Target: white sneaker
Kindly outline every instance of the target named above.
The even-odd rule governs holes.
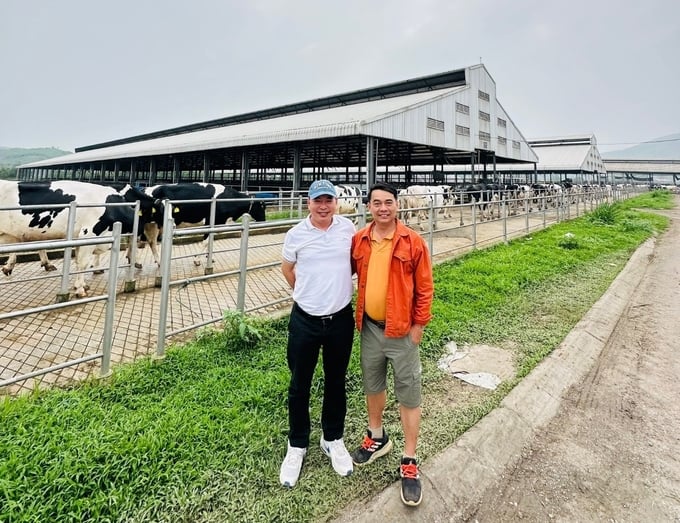
[[[298,447],[292,447],[288,441],[287,453],[281,466],[279,479],[282,486],[291,488],[294,487],[299,477],[305,455],[306,455],[307,449]]]
[[[330,457],[333,468],[340,476],[349,476],[353,471],[353,461],[346,448],[342,439],[343,438],[327,442],[322,435],[320,442],[320,446],[323,452]]]

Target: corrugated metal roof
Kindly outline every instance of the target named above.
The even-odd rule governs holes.
[[[425,92],[292,115],[187,133],[81,152],[19,166],[23,168],[73,164],[73,163],[102,161],[112,158],[124,158],[181,153],[185,152],[272,143],[356,135],[361,133],[361,124],[391,115],[397,111],[406,109],[447,95],[462,88],[455,87],[442,90]]]
[[[591,147],[590,145],[570,145],[568,146],[540,147],[534,149],[539,158],[538,167],[542,170],[550,169],[561,170],[581,170]]]
[[[246,148],[266,149],[266,145],[298,143],[307,150],[357,142],[368,136],[377,138],[390,144],[384,148],[399,163],[421,164],[438,161],[457,163],[471,153],[476,153],[486,161],[494,157],[506,162],[536,162],[538,158],[496,98],[495,83],[483,65],[479,64],[466,69],[310,101],[182,127],[149,134],[152,138],[129,137],[111,142],[105,147],[92,146],[65,156],[19,166],[20,169],[59,167],[63,166],[93,168],[94,163],[103,162],[152,157],[163,161],[194,160],[203,152],[230,149],[237,155]],[[265,156],[258,168],[269,168],[268,161]],[[308,106],[306,110],[292,114],[293,108]],[[504,146],[496,146],[502,138]],[[131,173],[133,163],[128,162]]]
[[[177,127],[119,139],[103,143],[76,148],[77,152],[163,137],[178,134],[243,123],[251,121],[262,120],[319,110],[405,95],[466,85],[466,68],[381,85],[285,105],[181,126]]]
[[[648,173],[652,174],[656,173],[665,174],[680,174],[680,161],[666,160],[651,160],[647,161],[639,160],[625,160],[605,159],[604,163],[608,172],[637,173]]]

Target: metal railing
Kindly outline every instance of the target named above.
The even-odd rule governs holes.
[[[111,236],[72,240],[31,242],[31,244],[22,244],[7,246],[0,245],[0,254],[25,252],[38,249],[64,248],[68,250],[85,246],[96,245],[110,245],[110,275],[106,294],[43,306],[17,310],[7,313],[0,314],[0,321],[40,313],[78,307],[85,304],[101,301],[106,301],[105,325],[101,351],[55,365],[25,373],[0,381],[0,387],[5,387],[14,383],[60,370],[64,368],[95,360],[101,359],[100,378],[111,374],[111,351],[113,335],[114,312],[116,301],[116,292],[117,272],[121,241],[121,222],[115,222]]]
[[[287,199],[281,198],[276,206],[280,210],[288,210],[296,217],[268,222],[252,222],[248,215],[244,215],[240,223],[226,224],[214,224],[214,198],[211,223],[203,226],[183,229],[175,227],[172,216],[174,205],[184,202],[166,201],[161,248],[161,260],[156,284],[160,289],[157,301],[157,322],[155,330],[155,347],[146,347],[157,358],[162,358],[166,351],[166,342],[173,337],[222,321],[224,310],[233,309],[246,313],[256,313],[291,302],[291,297],[286,285],[286,295],[263,300],[260,304],[248,307],[246,303],[248,279],[256,280],[258,272],[276,269],[281,263],[280,257],[282,238],[260,243],[259,248],[276,249],[278,255],[254,262],[252,238],[275,230],[285,231],[306,216],[303,206],[304,197],[298,196]],[[530,212],[528,200],[505,198],[498,202],[499,210],[494,219],[481,219],[478,202],[461,203],[443,206],[429,205],[420,209],[427,212],[427,220],[411,226],[420,228],[432,254],[439,239],[449,236],[463,237],[469,241],[463,249],[459,247],[436,253],[449,259],[467,250],[476,249],[483,245],[503,242],[562,221],[580,216],[602,204],[630,197],[636,189],[622,187],[607,191],[603,190],[585,195],[565,194],[551,197],[550,203],[536,198],[541,210]],[[42,249],[70,249],[85,245],[111,244],[111,250],[107,290],[102,295],[0,314],[0,321],[47,311],[56,311],[68,307],[80,307],[105,299],[104,331],[101,351],[40,369],[17,373],[14,377],[0,381],[0,387],[90,361],[101,359],[100,377],[110,374],[112,337],[126,327],[114,323],[121,237],[119,223],[112,236],[92,239],[82,239],[6,245],[0,245],[0,254],[15,252],[27,252]],[[198,321],[184,322],[179,326],[169,326],[168,321],[172,290],[213,281],[224,281],[228,279],[235,280],[236,295],[231,297],[231,305],[221,307],[221,314]],[[179,246],[188,236],[207,235],[205,255],[208,261],[202,274],[172,279],[172,266],[188,255],[179,254]],[[239,243],[229,251],[238,254],[238,265],[233,268],[215,270],[214,258],[223,246],[217,245],[217,236],[229,236]],[[361,204],[357,213],[348,216],[360,227],[368,221],[367,209]],[[454,219],[444,220],[440,215],[445,209],[454,215]],[[128,280],[134,269],[134,257],[128,268]],[[151,317],[151,311],[145,309],[144,314]]]

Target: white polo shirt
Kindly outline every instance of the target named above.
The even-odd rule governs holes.
[[[324,231],[313,226],[309,217],[297,224],[286,233],[282,253],[284,261],[296,264],[295,271],[296,278],[293,293],[293,300],[308,314],[318,316],[333,314],[348,305],[354,292],[351,269],[351,242],[356,228],[349,219],[335,214],[330,227]]]

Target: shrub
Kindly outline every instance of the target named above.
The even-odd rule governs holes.
[[[587,215],[588,219],[591,223],[605,225],[612,225],[616,223],[619,211],[614,204],[604,203]]]
[[[574,234],[570,232],[566,232],[563,236],[558,242],[558,246],[565,249],[579,249],[580,245],[578,240]]]
[[[226,345],[231,348],[240,349],[245,349],[253,347],[262,340],[262,334],[256,325],[257,319],[246,315],[242,312],[233,310],[226,310],[223,314],[223,329]]]
[[[621,229],[625,232],[642,232],[650,234],[654,233],[654,227],[649,221],[637,219],[633,219],[625,218],[621,224]]]

